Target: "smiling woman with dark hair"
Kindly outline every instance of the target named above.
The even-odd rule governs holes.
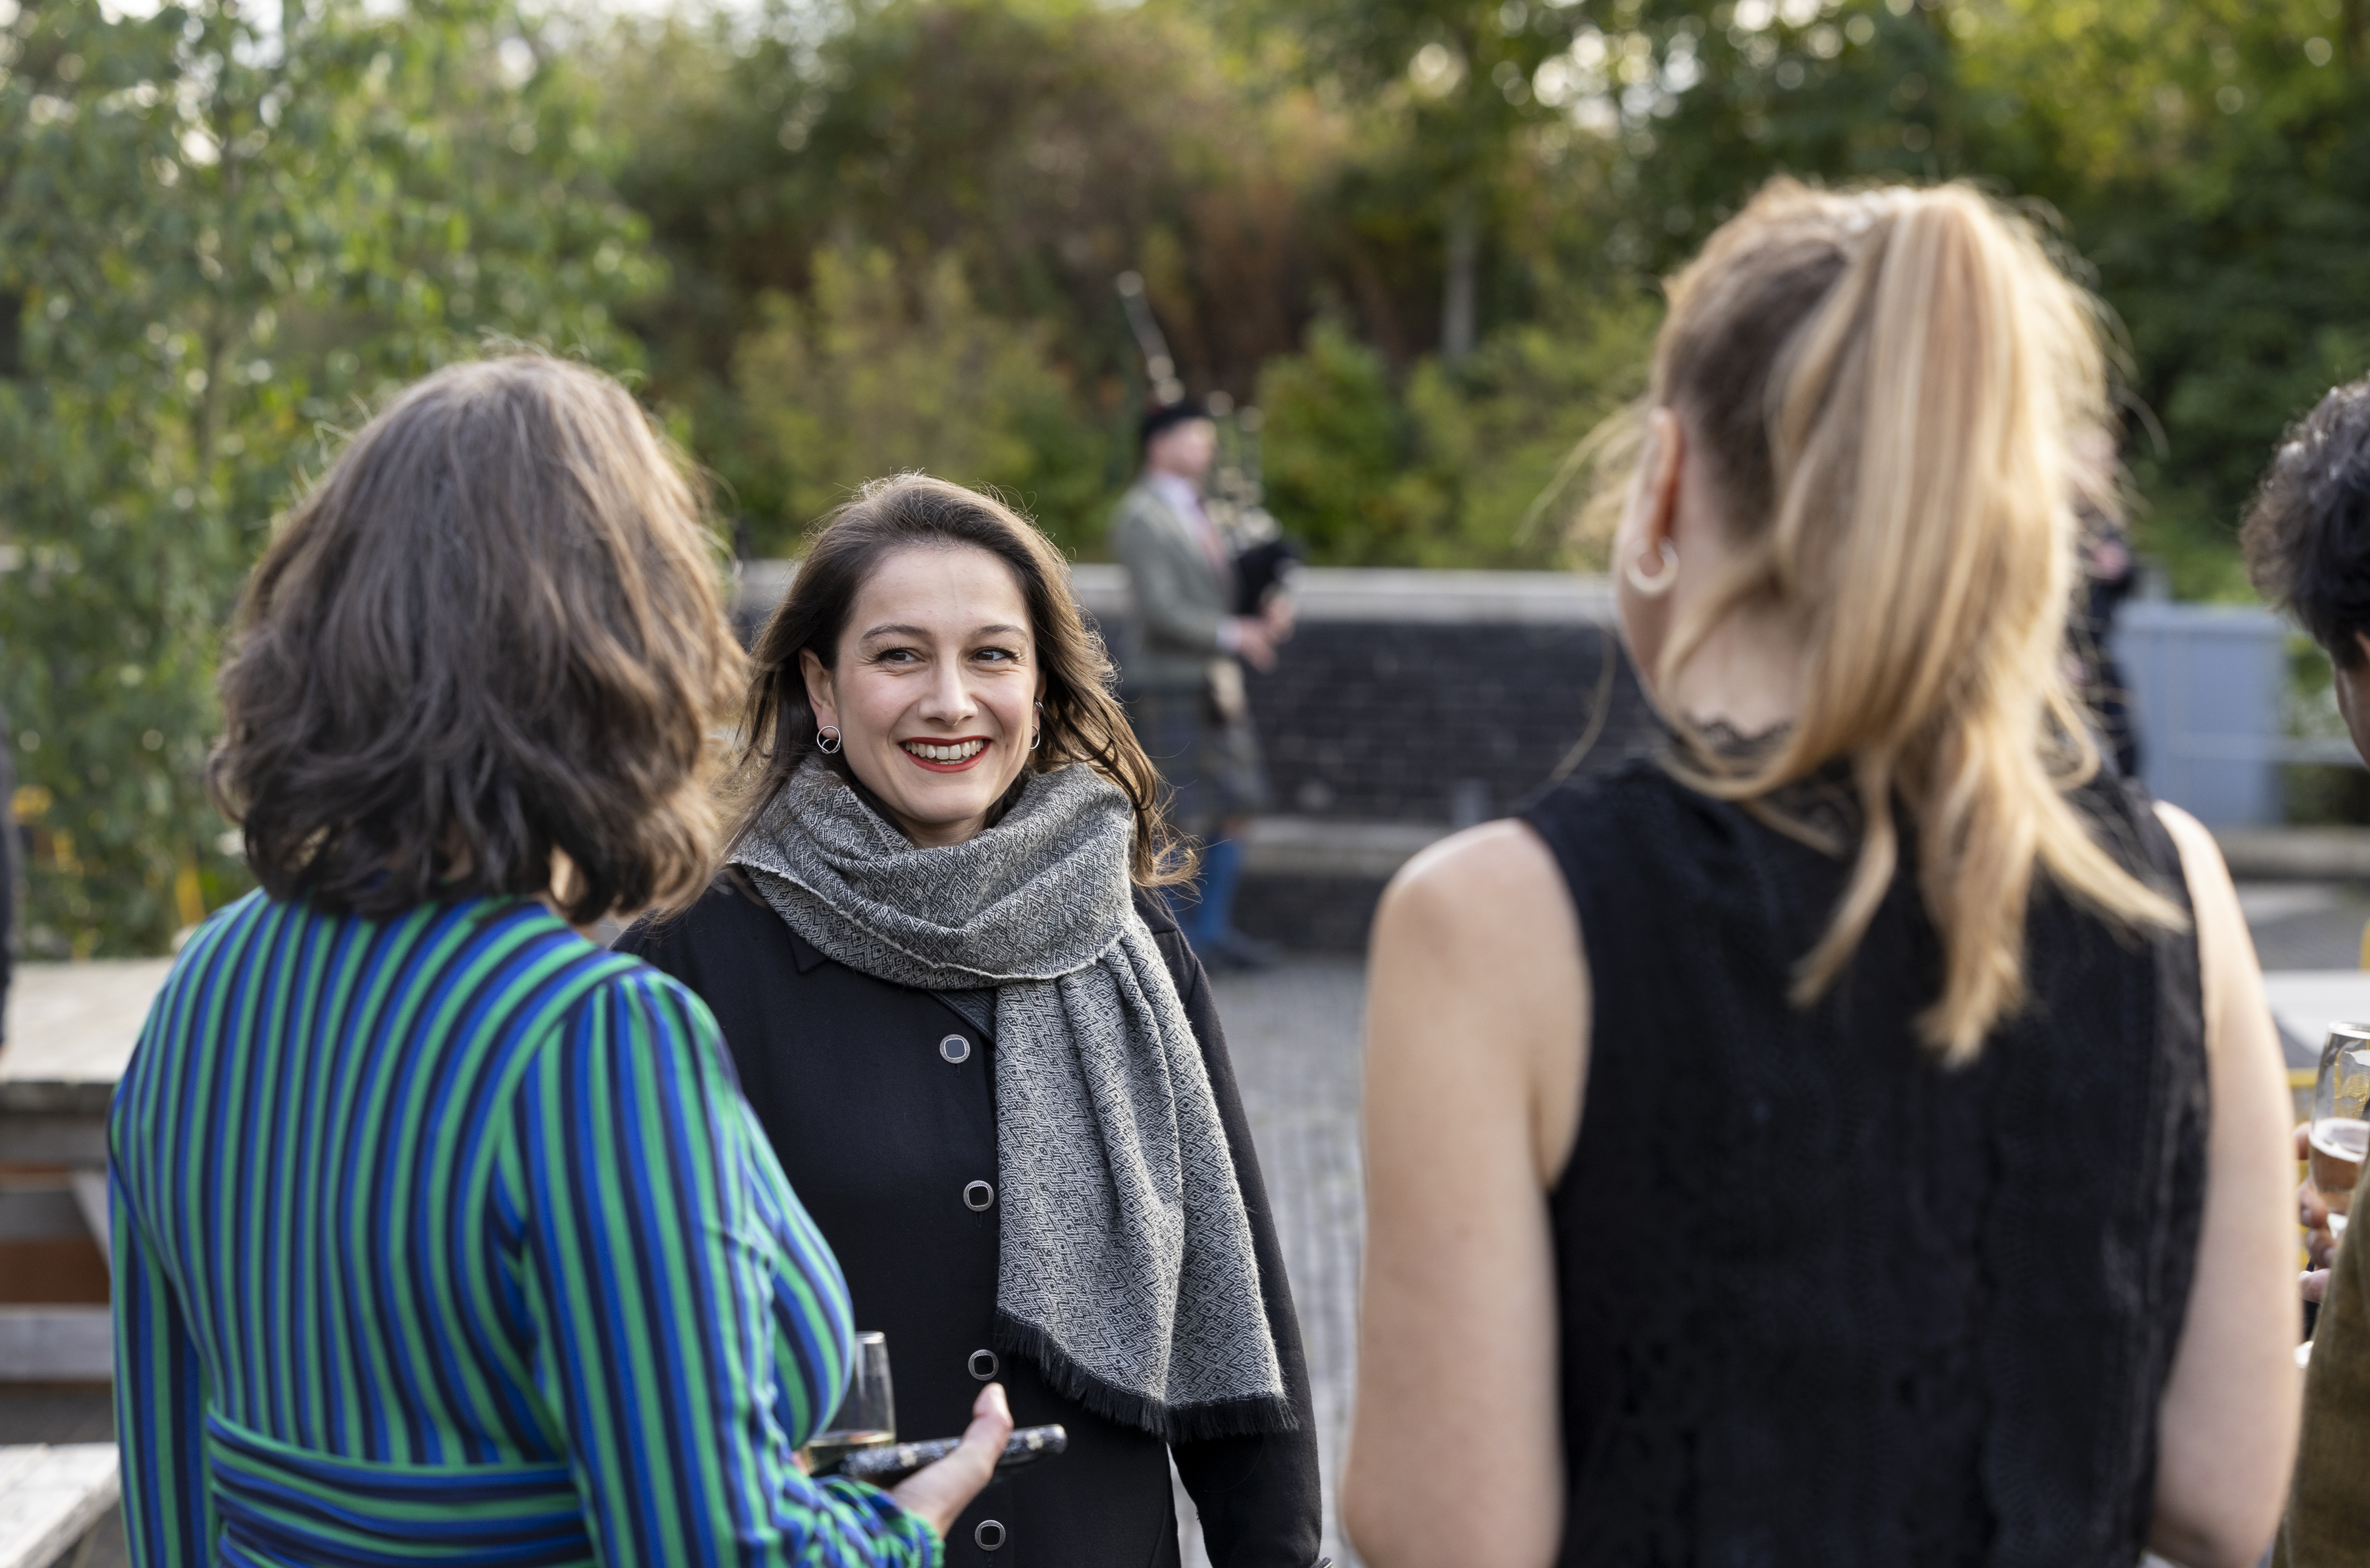
[[[1063,1568],[1178,1562],[1168,1458],[1195,1499],[1217,1568],[1311,1568],[1318,1541],[1316,1457],[1305,1362],[1266,1197],[1206,979],[1151,886],[1178,872],[1156,800],[1156,778],[1111,694],[1110,663],[1074,600],[1062,558],[1035,528],[988,496],[910,475],[869,485],[815,536],[794,586],[759,639],[743,719],[739,822],[727,873],[685,917],[638,926],[619,944],[682,980],[714,1008],[765,1130],[845,1267],[859,1320],[889,1336],[903,1435],[929,1436],[960,1422],[980,1381],[1005,1378],[1018,1420],[1070,1429],[1064,1458],[994,1480],[950,1535],[949,1562]]]
[[[566,362],[526,355],[449,368],[410,388],[368,425],[286,521],[253,577],[222,689],[226,724],[212,779],[264,887],[201,926],[163,986],[115,1099],[110,1124],[117,1394],[127,1530],[137,1563],[875,1564],[934,1562],[937,1535],[985,1480],[1010,1425],[995,1389],[983,1391],[963,1448],[887,1495],[848,1481],[810,1482],[792,1456],[836,1406],[854,1355],[842,1276],[755,1128],[708,1009],[676,983],[572,931],[569,925],[703,886],[717,846],[707,736],[742,667],[715,595],[712,548],[690,488],[621,386]]]

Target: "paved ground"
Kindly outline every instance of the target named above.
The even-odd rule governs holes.
[[[1262,975],[1225,977],[1217,983],[1220,1009],[1277,1220],[1310,1364],[1325,1491],[1325,1551],[1340,1568],[1356,1562],[1340,1538],[1335,1495],[1354,1371],[1355,1298],[1363,1240],[1363,1193],[1359,1123],[1363,964],[1344,959],[1300,959]],[[1198,1539],[1188,1524],[1186,1568],[1202,1568]]]
[[[2266,970],[2353,969],[2359,965],[2364,926],[2370,921],[2370,890],[2356,884],[2327,882],[2245,882],[2238,885],[2240,902],[2255,940],[2260,961]]]

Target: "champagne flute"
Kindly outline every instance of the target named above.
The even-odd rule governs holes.
[[[2310,1175],[2330,1212],[2331,1234],[2341,1234],[2347,1222],[2350,1199],[2370,1145],[2370,1025],[2332,1023],[2322,1052],[2308,1136]]]
[[[834,1473],[850,1454],[865,1449],[894,1445],[896,1426],[889,1357],[884,1332],[864,1332],[857,1333],[855,1364],[846,1393],[825,1426],[811,1437],[803,1451],[811,1475]]]

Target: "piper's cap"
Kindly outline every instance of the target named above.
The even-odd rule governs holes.
[[[1147,408],[1139,424],[1139,446],[1146,445],[1160,433],[1179,424],[1197,420],[1207,421],[1214,417],[1202,399],[1189,397],[1168,404]]]

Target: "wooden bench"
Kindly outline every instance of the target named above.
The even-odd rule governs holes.
[[[89,1538],[93,1527],[120,1499],[120,1475],[117,1446],[108,1443],[0,1447],[0,1568],[48,1568],[63,1561]]]

